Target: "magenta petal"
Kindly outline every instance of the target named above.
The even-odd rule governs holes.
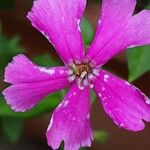
[[[150,19],[149,21],[150,16],[150,12],[149,10],[145,10],[134,16],[132,16],[136,2],[135,0],[104,0],[103,5],[101,21],[98,26],[97,32],[93,43],[88,52],[87,57],[89,57],[95,65],[102,65],[119,53],[124,51],[129,47],[139,46],[147,44],[150,44]]]
[[[56,49],[57,52],[65,63],[71,63],[73,58],[76,62],[80,61],[84,58],[83,57],[85,52],[84,51],[84,45],[81,36],[80,24],[80,20],[83,14],[84,10],[86,6],[86,0],[70,0],[72,1],[64,0],[37,0],[35,2],[31,12],[28,13],[28,17],[31,21],[33,26],[39,30],[42,34],[44,34],[53,45]]]
[[[62,89],[69,85],[68,78],[68,71],[66,67],[57,67],[48,69],[43,67],[40,67],[34,64],[27,58],[23,55],[17,55],[10,64],[6,67],[5,74],[5,82],[7,82],[13,84],[13,85],[4,90],[3,93],[7,102],[11,107],[13,110],[18,111],[25,111],[32,108],[34,106],[43,98],[49,94],[61,89]]]
[[[119,36],[122,36],[122,40],[119,42],[122,42],[122,46],[125,47],[134,47],[144,45],[150,44],[150,18],[149,20],[150,16],[150,10],[144,10],[142,11],[138,14],[132,17],[128,23],[123,30],[122,33],[119,34]],[[124,43],[123,41],[124,41],[126,40],[128,41]]]
[[[80,90],[76,84],[74,84],[69,91],[62,102],[56,109],[53,113],[47,132],[47,138],[49,146],[50,146],[54,149],[58,149],[60,145],[60,144],[63,140],[65,144],[65,150],[77,150],[81,147],[91,146],[91,142],[93,138],[90,123],[90,93],[89,88],[85,88],[84,90]]]
[[[147,97],[139,90],[132,85],[125,81],[116,77],[111,74],[107,72],[102,70],[99,75],[98,78],[93,81],[95,91],[99,97],[105,111],[113,120],[118,126],[124,128],[128,130],[137,131],[144,129],[145,125],[144,126],[143,120],[150,122],[150,99]]]

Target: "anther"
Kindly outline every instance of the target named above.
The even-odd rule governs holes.
[[[94,78],[94,75],[91,73],[88,74],[88,79],[90,80]]]
[[[94,85],[92,84],[90,84],[90,88],[94,88]]]
[[[84,89],[84,87],[82,83],[82,79],[79,78],[77,82],[78,86],[79,89],[82,90]]]
[[[68,78],[69,82],[71,82],[75,80],[76,79],[76,75],[73,75]]]
[[[99,70],[97,69],[93,69],[92,72],[94,75],[98,76],[99,74]]]
[[[89,82],[87,78],[83,79],[83,86],[88,86]]]
[[[69,74],[67,75],[73,75],[73,71],[71,70],[70,69],[67,73]]]
[[[82,80],[87,74],[87,72],[85,71],[83,71],[80,76]]]

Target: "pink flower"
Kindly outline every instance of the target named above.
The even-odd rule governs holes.
[[[6,100],[13,110],[23,112],[32,108],[42,99],[49,94],[67,87],[71,87],[59,106],[54,111],[46,134],[48,143],[53,149],[58,149],[63,140],[65,143],[65,150],[77,150],[81,147],[87,146],[90,147],[93,137],[90,122],[90,88],[93,88],[97,95],[105,111],[114,122],[116,124],[120,127],[133,131],[139,131],[145,128],[143,120],[150,122],[150,100],[139,90],[127,82],[102,69],[102,67],[106,62],[119,53],[130,47],[150,44],[150,10],[144,10],[133,16],[134,9],[136,4],[136,0],[103,0],[101,16],[98,22],[97,31],[93,42],[86,53],[81,35],[80,25],[80,21],[83,15],[84,10],[86,6],[86,0],[37,0],[34,4],[32,11],[28,13],[28,17],[31,21],[33,26],[39,30],[52,43],[60,57],[66,66],[50,68],[39,67],[23,55],[17,55],[13,60],[6,68],[5,73],[5,82],[13,84],[3,91]]]

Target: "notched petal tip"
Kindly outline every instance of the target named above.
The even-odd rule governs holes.
[[[80,90],[76,84],[73,84],[73,85],[68,93],[65,97],[61,104],[56,108],[52,116],[49,127],[48,127],[46,135],[48,144],[50,146],[54,149],[58,149],[62,141],[64,141],[65,145],[65,150],[77,150],[82,147],[90,147],[93,139],[92,130],[91,130],[89,113],[90,109],[89,95],[89,88],[85,88],[84,90]],[[79,107],[78,108],[78,109],[75,108]]]
[[[16,63],[22,63],[20,61],[21,59],[25,59],[26,58],[27,59],[25,55],[21,54],[17,54],[19,55],[14,56],[11,62],[9,63],[8,64],[5,68],[4,75],[4,82],[9,83],[11,83],[10,80],[11,73],[13,73],[13,68],[15,64],[16,66]]]
[[[2,93],[3,94],[5,101],[6,99],[6,103],[9,107],[10,106],[11,109],[15,112],[25,112],[27,110],[23,110],[19,108],[18,108],[13,104],[12,103],[10,99],[7,95],[7,89],[3,90]]]
[[[20,78],[24,76],[22,75],[25,75],[25,73],[27,77],[28,74],[26,74],[26,70],[28,70],[28,69],[33,67],[34,64],[23,54],[17,54],[19,55],[14,56],[12,61],[9,63],[5,69],[4,76],[4,81],[7,83],[14,84],[19,83]],[[31,69],[30,71],[32,72]]]
[[[127,129],[127,130],[136,132],[139,131],[143,130],[145,127],[144,121],[150,122],[150,111],[149,98],[137,88],[136,87],[121,79],[117,77],[116,77],[109,73],[101,69],[100,74],[94,82],[94,89],[97,94],[98,92],[98,95],[105,111],[111,118],[114,122],[117,125],[121,128]],[[107,78],[107,83],[106,80],[106,76]],[[109,79],[108,77],[109,74]]]
[[[54,92],[62,89],[68,86],[69,85],[68,78],[67,69],[66,67],[62,67],[46,68],[38,66],[31,62],[25,55],[21,54],[19,54],[13,58],[13,62],[9,63],[5,70],[5,82],[12,84],[12,85],[3,91],[3,94],[5,98],[8,105],[10,105],[13,110],[17,112],[23,112],[31,109],[37,104],[46,96]]]

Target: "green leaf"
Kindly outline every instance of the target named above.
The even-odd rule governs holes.
[[[89,150],[89,148],[88,148],[82,147],[84,148],[80,148],[80,150]]]
[[[150,46],[146,46],[142,47],[134,48],[128,50],[127,55],[128,61],[129,77],[129,81],[131,82],[135,80],[145,73],[150,70]]]
[[[94,35],[94,31],[91,25],[85,17],[84,16],[81,22],[81,29],[82,35],[84,42],[85,45],[88,46],[90,45],[93,40]]]
[[[150,2],[148,2],[148,4],[145,9],[150,9]]]
[[[40,55],[36,56],[33,58],[34,62],[40,65],[49,67],[50,66],[58,66],[60,63],[55,59],[50,55],[52,54],[43,54],[45,55]]]
[[[0,9],[10,9],[14,7],[15,5],[15,0],[0,0]]]
[[[90,93],[91,104],[93,104],[95,101],[97,97],[97,96],[93,90],[91,90]]]
[[[6,137],[11,143],[15,143],[19,141],[17,140],[19,140],[23,130],[23,125],[24,127],[23,122],[23,120],[22,119],[12,118],[2,118],[1,121],[1,127],[2,131]]]
[[[19,37],[14,37],[11,39],[9,39],[1,33],[0,34],[0,73],[2,73],[7,64],[10,62],[13,56],[19,53],[22,53],[24,50],[20,47],[19,42]]]
[[[46,97],[37,105],[31,110],[23,113],[18,113],[11,110],[10,106],[8,106],[2,96],[0,96],[0,116],[5,117],[9,117],[24,118],[24,119],[36,117],[41,115],[47,112],[53,111],[55,107],[59,104],[62,98],[61,92],[56,92],[58,93],[55,93]]]
[[[43,100],[35,107],[31,110],[27,112],[23,113],[19,113],[13,112],[10,108],[10,106],[8,106],[2,96],[0,96],[0,116],[5,117],[9,117],[24,118],[30,118],[38,116],[43,114],[47,112],[53,111],[53,110],[59,103],[62,98],[62,93],[64,93],[64,90],[63,92],[59,92],[48,96]],[[4,68],[16,53],[20,52],[21,49],[19,45],[18,47],[18,38],[14,38],[10,40],[4,36],[2,35],[0,35],[0,59],[3,70]],[[41,55],[35,57],[34,60],[35,63],[45,66],[57,66],[58,64],[58,63],[50,54],[46,54],[41,56]],[[88,29],[86,28],[90,28],[90,27],[87,21],[84,19],[83,23],[84,25],[82,29],[85,33],[85,31],[92,32],[91,29],[86,30]],[[84,33],[86,34],[83,35],[86,35],[85,40],[86,43],[89,43],[91,36],[91,34]]]
[[[51,111],[56,107],[62,98],[62,96],[61,92],[57,92],[57,93],[50,95],[45,98],[36,106],[31,110],[27,112],[23,113],[17,113],[12,111],[10,107],[10,106],[7,105],[2,95],[0,97],[0,116],[4,117],[8,117],[25,118],[30,118],[38,116]],[[19,45],[18,44],[19,39],[17,38],[9,39],[2,35],[0,35],[0,67],[2,72],[7,64],[11,61],[13,56],[21,52],[21,49]],[[42,56],[36,56],[38,57],[34,58],[37,63],[44,66],[55,66],[57,63],[50,55],[46,54]]]
[[[107,142],[109,137],[109,135],[106,131],[100,130],[102,131],[94,131],[94,139],[99,142],[103,144]]]

